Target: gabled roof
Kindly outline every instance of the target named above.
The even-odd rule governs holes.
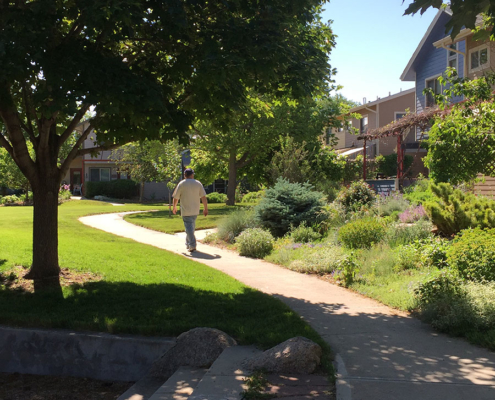
[[[441,8],[437,13],[419,44],[410,60],[402,74],[400,78],[403,81],[415,81],[415,76],[413,68],[415,62],[426,43],[428,38],[438,22],[442,15],[447,14],[448,16],[452,16],[452,11],[448,8]]]
[[[388,96],[383,98],[377,99],[378,100],[368,102],[358,106],[353,107],[350,111],[351,112],[356,112],[361,109],[364,109],[371,106],[374,106],[381,103],[403,96],[408,95],[412,93],[415,93],[415,88],[411,88]]]

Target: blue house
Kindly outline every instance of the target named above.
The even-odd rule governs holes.
[[[415,113],[421,113],[426,109],[435,105],[435,101],[433,96],[426,96],[422,93],[426,87],[431,88],[435,93],[439,94],[443,89],[438,81],[438,77],[445,73],[449,66],[456,69],[460,77],[466,76],[465,53],[466,55],[466,40],[464,39],[454,43],[445,41],[446,36],[445,29],[445,25],[450,21],[452,14],[448,8],[439,10],[410,60],[401,76],[401,81],[411,81],[415,82],[416,94],[416,106]],[[416,132],[417,140],[422,132]],[[453,101],[460,101],[463,99],[460,98]]]

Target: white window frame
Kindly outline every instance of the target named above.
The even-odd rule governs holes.
[[[454,52],[454,55],[450,55],[451,50],[450,45],[447,49],[447,67],[449,67],[449,62],[453,60],[457,61],[456,62],[455,68],[458,72],[459,63],[459,60],[458,53]],[[458,50],[458,43],[455,43],[455,50]]]
[[[397,121],[398,120],[397,117],[398,114],[403,114],[403,117],[407,115],[407,112],[405,111],[395,111],[394,114],[394,121]]]
[[[425,80],[425,84],[424,88],[426,89],[428,87],[427,84],[428,81],[435,80],[439,85],[438,78],[443,74],[438,74],[431,77],[426,78]],[[426,95],[424,96],[425,100],[425,108],[432,107],[427,105],[427,97]],[[443,91],[443,88],[441,84],[440,86],[440,93],[444,92]]]
[[[469,65],[469,72],[476,72],[489,68],[491,64],[490,63],[490,48],[489,44],[483,44],[481,45],[476,47],[469,50],[469,55],[468,59]],[[472,53],[477,52],[479,52],[484,49],[488,50],[487,51],[487,63],[484,65],[480,65],[476,68],[472,68],[471,65],[471,57]]]

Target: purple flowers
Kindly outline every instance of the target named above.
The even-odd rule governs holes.
[[[426,214],[425,210],[422,205],[417,206],[409,208],[399,215],[399,218],[402,223],[412,223],[418,221],[426,216]]]

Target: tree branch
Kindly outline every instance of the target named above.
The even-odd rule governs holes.
[[[90,107],[90,105],[88,104],[83,104],[63,133],[60,135],[58,145],[58,149],[67,141],[70,136],[77,126],[77,125],[83,117]]]
[[[7,151],[13,158],[13,149],[12,147],[5,137],[6,136],[6,132],[0,132],[0,145],[7,150]]]
[[[24,128],[28,134],[33,145],[37,145],[37,140],[35,136],[31,118],[30,114],[31,110],[27,96],[27,90],[25,84],[23,84],[22,91],[23,98],[24,102],[26,118],[28,125],[27,123],[27,127],[24,123],[23,126]]]
[[[94,127],[90,124],[89,125],[84,131],[79,138],[74,146],[69,153],[67,157],[62,164],[60,168],[60,172],[61,176],[65,176],[66,173],[69,168],[72,161],[77,157],[79,149],[82,145]]]

